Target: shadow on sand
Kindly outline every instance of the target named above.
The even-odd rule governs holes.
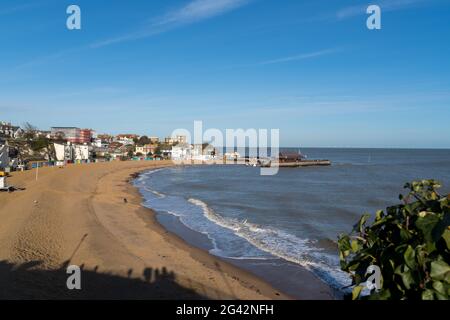
[[[65,263],[60,269],[48,270],[40,268],[41,262],[33,261],[17,265],[4,261],[0,261],[0,299],[181,299],[200,300],[212,298],[217,299],[228,299],[232,296],[190,281],[188,286],[184,287],[177,283],[175,273],[164,268],[158,269],[146,268],[141,272],[135,272],[130,268],[125,276],[120,276],[100,271],[98,267],[89,270],[81,265],[81,290],[68,290],[66,284],[67,278],[71,275],[66,273]]]

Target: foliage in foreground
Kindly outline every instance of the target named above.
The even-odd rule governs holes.
[[[446,300],[450,298],[450,196],[441,196],[437,191],[440,187],[439,182],[432,180],[424,180],[419,182],[406,183],[405,188],[410,190],[407,196],[400,195],[400,200],[404,203],[377,212],[373,223],[368,223],[369,215],[363,215],[350,234],[340,236],[338,241],[341,269],[351,274],[355,286],[352,293],[352,299],[421,299],[428,300],[435,299]],[[371,290],[370,295],[365,297],[360,295],[367,277],[366,272],[370,265],[376,265],[381,269],[381,290]]]

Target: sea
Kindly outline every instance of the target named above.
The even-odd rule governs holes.
[[[301,288],[303,279],[294,277],[297,267],[306,270],[333,290],[335,297],[339,297],[351,283],[349,276],[340,270],[337,246],[338,234],[350,232],[362,213],[374,214],[378,210],[399,203],[399,195],[408,191],[403,188],[406,182],[425,179],[436,179],[442,183],[441,194],[450,193],[450,149],[370,149],[330,148],[291,148],[289,152],[299,152],[311,159],[329,159],[333,165],[326,167],[281,168],[275,176],[262,176],[258,167],[239,165],[212,165],[173,167],[144,172],[133,182],[143,196],[144,205],[156,210],[158,221],[170,231],[175,233],[191,244],[208,251],[212,254],[242,266],[247,266],[248,270],[265,279],[281,290],[295,297],[308,298],[315,295],[295,295]]]

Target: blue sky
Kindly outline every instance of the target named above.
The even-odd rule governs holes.
[[[170,0],[159,1],[71,0],[0,0],[0,119],[22,125],[26,120],[44,129],[54,126],[70,126],[91,127],[100,132],[120,133],[127,132],[164,136],[179,128],[191,129],[194,120],[203,120],[205,128],[279,128],[282,146],[391,147],[417,147],[450,148],[450,0],[375,0],[370,2],[339,0]],[[379,4],[382,10],[382,30],[372,32],[366,28],[367,4]],[[82,30],[70,31],[66,29],[66,7],[71,4],[80,5],[82,12]]]

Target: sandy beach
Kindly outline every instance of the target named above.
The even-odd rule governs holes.
[[[158,224],[152,211],[140,205],[142,200],[138,192],[129,182],[133,175],[143,170],[171,165],[171,162],[117,162],[82,165],[70,165],[64,168],[40,168],[36,179],[36,170],[14,173],[7,179],[8,183],[26,190],[0,194],[0,299],[69,299],[73,298],[102,299],[106,298],[119,299],[288,299],[288,297],[257,277],[201,250],[190,246],[176,236],[168,232]],[[68,290],[66,286],[66,269],[68,265],[79,265],[82,269],[82,290]]]

